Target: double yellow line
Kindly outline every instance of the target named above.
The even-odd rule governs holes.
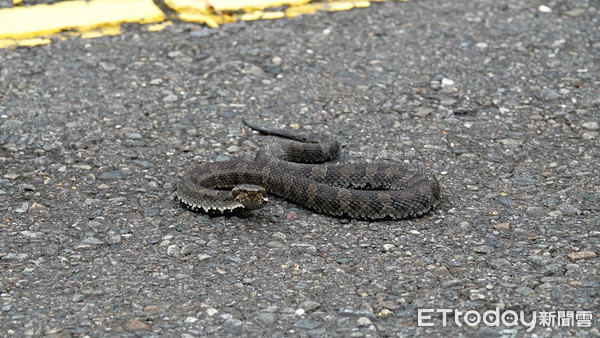
[[[17,6],[6,9],[0,9],[0,48],[12,46],[32,46],[50,43],[52,38],[66,39],[68,35],[76,35],[85,38],[121,34],[120,24],[135,22],[142,24],[149,24],[148,29],[152,31],[160,30],[170,24],[165,13],[151,0],[75,0],[61,2],[50,5],[45,4],[26,7]],[[217,27],[222,24],[242,20],[275,19],[313,13],[320,11],[338,11],[370,6],[370,1],[386,1],[384,0],[340,0],[317,2],[309,0],[165,0],[164,4],[173,11],[178,19],[186,21],[203,23],[211,27]],[[12,1],[17,5],[19,0]],[[55,34],[68,31],[60,35]]]

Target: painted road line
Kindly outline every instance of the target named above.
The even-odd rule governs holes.
[[[284,6],[293,6],[302,5],[310,2],[312,0],[218,0],[214,1],[204,0],[165,0],[165,4],[177,12],[193,12],[206,14],[210,14],[228,12],[233,12],[241,10],[264,10],[262,9]]]
[[[54,34],[66,30],[73,29],[81,31],[85,31],[108,26],[117,26],[124,22],[155,23],[164,21],[167,16],[156,6],[152,0],[94,0],[90,1],[80,0],[74,1],[65,1],[50,5],[45,4],[26,7],[17,7],[0,10],[0,48],[12,44],[18,44],[19,39],[29,39]]]
[[[0,48],[11,46],[33,46],[51,43],[51,38],[65,39],[65,36],[76,35],[82,38],[91,38],[122,33],[120,26],[123,22],[158,23],[147,27],[149,31],[158,31],[172,23],[166,20],[166,15],[150,0],[75,0],[61,2],[49,5],[44,4],[27,7],[0,9]],[[183,21],[203,23],[214,28],[226,23],[240,21],[250,21],[264,19],[276,19],[314,13],[321,11],[342,11],[358,8],[369,7],[371,2],[384,0],[335,0],[315,2],[311,0],[164,0],[164,4],[177,13],[178,18]],[[52,35],[66,30],[71,30],[66,34]]]
[[[305,5],[312,0],[220,0],[216,1],[202,0],[165,0],[165,4],[174,11],[178,13],[178,18],[184,21],[203,23],[211,27],[215,28],[222,24],[233,22],[240,20],[277,19],[286,16],[281,12],[271,12],[265,17],[262,9],[284,6],[292,6]],[[245,16],[235,13],[240,11],[245,12]]]
[[[353,8],[365,8],[370,6],[370,1],[366,0],[355,0],[351,1],[336,1],[324,2],[312,3],[301,6],[289,7],[286,11],[286,17],[295,17],[299,15],[306,14],[312,14],[318,11],[342,11],[349,10]]]
[[[311,14],[321,11],[343,11],[355,8],[360,8],[369,7],[371,1],[386,1],[384,0],[357,0],[314,2],[307,0],[221,0],[217,1],[201,0],[165,0],[165,4],[178,13],[178,18],[184,21],[203,23],[211,27],[216,28],[223,24],[238,21],[249,21],[263,19],[277,19],[285,17],[295,17],[302,14]],[[283,6],[288,7],[283,10],[265,11],[265,9],[272,8],[281,7]]]

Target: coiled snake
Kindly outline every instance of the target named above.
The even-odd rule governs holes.
[[[338,141],[333,137],[266,128],[244,120],[247,126],[260,132],[282,137],[259,152],[255,161],[240,159],[218,162],[204,163],[196,166],[184,175],[180,182],[176,195],[178,200],[191,210],[212,214],[229,214],[263,207],[267,201],[266,192],[274,194],[322,214],[368,220],[399,219],[421,216],[433,208],[439,201],[440,185],[434,176],[397,164],[316,164],[335,158],[340,148]]]

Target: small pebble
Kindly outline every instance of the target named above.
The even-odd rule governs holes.
[[[375,319],[375,315],[371,312],[363,310],[356,309],[350,308],[344,308],[339,311],[339,315],[343,317],[365,317],[369,318],[373,320]]]
[[[493,252],[493,251],[492,247],[485,245],[481,245],[483,246],[477,246],[472,249],[475,253],[487,254]]]
[[[500,247],[502,246],[501,242],[497,239],[496,239],[494,235],[490,233],[487,233],[485,236],[488,242],[495,247]]]
[[[172,51],[167,54],[169,58],[175,58],[182,55],[183,53],[180,51]]]
[[[561,98],[561,94],[559,93],[555,90],[548,88],[546,88],[542,90],[542,96],[547,99],[556,99]]]
[[[456,83],[452,80],[447,78],[443,78],[441,81],[441,83],[442,85],[447,87],[452,86],[456,85],[454,84]]]
[[[176,102],[178,100],[178,96],[174,94],[170,94],[162,98],[162,101],[166,103]]]
[[[207,254],[198,254],[198,260],[202,261],[207,259],[211,258],[211,256]]]
[[[36,191],[36,187],[31,184],[25,183],[27,184],[23,184],[19,185],[19,188],[25,191]]]
[[[219,114],[217,115],[228,118],[232,118],[238,115],[238,112],[230,111],[221,111],[217,113]]]
[[[322,323],[313,320],[307,319],[301,319],[292,325],[294,326],[292,327],[310,330],[314,329],[320,326],[321,324]]]
[[[16,130],[20,128],[20,127],[23,123],[23,121],[16,119],[11,119],[6,121],[1,125],[0,126],[0,130]]]
[[[517,288],[515,291],[521,294],[526,295],[530,295],[534,293],[536,291],[528,287],[524,286],[524,287]]]
[[[13,172],[8,171],[3,177],[4,178],[11,180],[14,180],[20,177],[20,174]]]
[[[582,251],[578,252],[575,252],[568,254],[568,257],[572,260],[577,260],[591,258],[596,257],[596,253],[591,251]]]
[[[193,37],[207,37],[215,33],[217,30],[213,28],[209,28],[205,27],[200,29],[190,31],[189,35]]]
[[[395,249],[395,245],[393,244],[383,244],[383,251],[386,252],[391,251],[394,247]]]
[[[133,162],[138,165],[145,168],[149,168],[154,166],[154,164],[148,161],[142,160],[134,160]]]
[[[111,72],[117,69],[117,67],[115,64],[107,62],[102,62],[102,61],[98,63],[102,69],[107,72]]]
[[[108,240],[108,244],[115,245],[113,244],[117,244],[121,242],[121,236],[119,235],[112,235]]]
[[[85,295],[81,294],[76,294],[74,295],[73,295],[71,299],[73,303],[77,303],[81,301],[85,298]]]
[[[594,121],[592,122],[587,122],[582,124],[582,127],[585,129],[593,131],[596,131],[600,129],[600,126],[598,122]]]
[[[198,321],[199,319],[195,317],[188,317],[185,319],[185,323],[194,323]]]
[[[181,250],[180,253],[181,256],[189,255],[190,254],[198,248],[198,245],[194,243],[191,243],[184,245]]]
[[[271,60],[271,62],[275,65],[279,65],[283,62],[282,58],[278,56],[274,56]]]
[[[446,267],[442,266],[443,267],[438,267],[433,270],[432,269],[432,274],[437,277],[439,278],[443,278],[450,277],[451,275],[449,271]]]
[[[421,106],[422,107],[418,107],[416,111],[412,115],[416,117],[423,118],[427,116],[434,111],[434,109],[429,107],[425,107]]]
[[[559,209],[562,213],[563,214],[567,215],[572,216],[577,214],[579,210],[577,208],[570,204],[565,203],[560,205],[559,204]]]
[[[138,133],[126,133],[124,136],[129,139],[141,139],[142,137],[142,135]]]
[[[523,141],[519,139],[506,138],[504,139],[500,139],[497,141],[505,145],[512,146],[518,146],[522,144],[523,142]]]
[[[382,309],[377,315],[379,317],[383,318],[388,317],[394,314],[391,310],[386,309]]]
[[[151,326],[139,320],[135,319],[131,319],[128,323],[129,329],[132,330],[136,331],[139,330],[150,330],[151,328]]]
[[[575,8],[571,10],[566,11],[565,14],[572,17],[579,16],[585,13],[587,9],[587,7],[582,7],[578,8]]]
[[[83,244],[96,245],[101,245],[105,243],[101,240],[97,238],[93,237],[88,237],[82,241]]]
[[[14,261],[23,260],[27,258],[29,256],[25,253],[9,253],[0,258],[2,259],[0,260],[7,261]]]
[[[126,172],[122,170],[115,170],[113,171],[105,172],[99,175],[99,179],[106,180],[120,179],[126,176]]]
[[[261,312],[263,313],[258,313],[256,316],[263,324],[268,325],[269,325],[275,322],[276,318],[276,315],[273,313],[265,312]]]
[[[503,258],[498,259],[492,260],[488,263],[488,264],[495,269],[501,269],[506,267],[510,267],[512,264],[507,260]]]
[[[359,317],[357,321],[357,326],[368,326],[372,324],[372,322],[369,318],[365,317]]]
[[[321,306],[321,304],[317,302],[311,301],[306,301],[300,304],[300,305],[306,312],[315,310]]]
[[[510,223],[506,222],[507,223],[501,223],[493,225],[494,229],[501,229],[506,230],[510,229]]]
[[[24,213],[28,210],[29,206],[30,205],[26,202],[24,202],[20,204],[13,210],[17,213]]]
[[[177,245],[175,244],[171,244],[173,245],[169,245],[167,249],[167,254],[170,256],[175,256],[179,255],[179,249]]]

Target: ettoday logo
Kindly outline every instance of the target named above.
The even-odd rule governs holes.
[[[500,326],[500,324],[509,327],[521,325],[527,327],[526,331],[531,332],[537,324],[544,326],[581,327],[590,327],[592,324],[593,316],[592,311],[543,311],[539,312],[539,324],[538,321],[538,313],[534,310],[530,316],[526,316],[523,310],[518,312],[511,310],[502,311],[497,307],[494,309],[483,312],[483,314],[476,310],[462,311],[454,309],[418,309],[418,326],[429,327],[436,325],[432,314],[441,314],[442,318],[442,326],[447,326],[448,319],[453,315],[455,324],[460,328],[464,325],[471,326],[476,326],[482,323],[487,326]]]

